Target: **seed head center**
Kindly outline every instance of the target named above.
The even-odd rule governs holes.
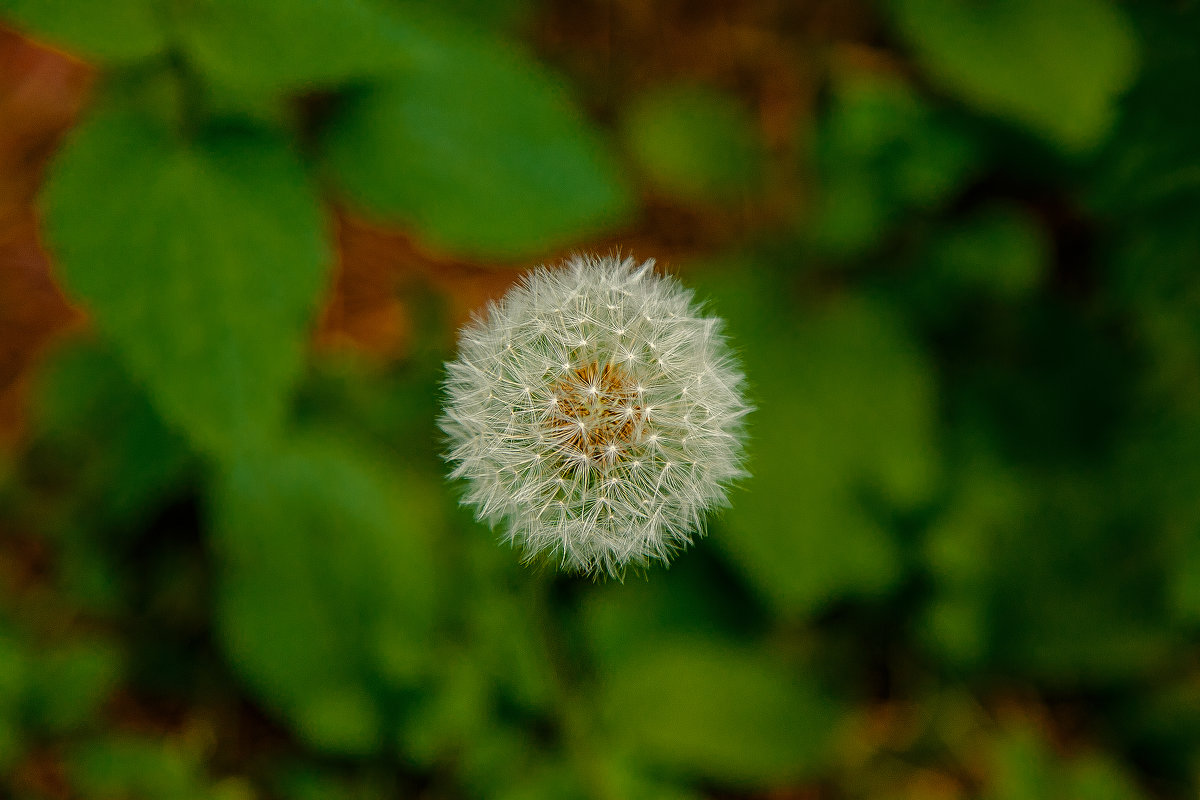
[[[617,366],[607,363],[590,362],[568,372],[552,387],[552,394],[558,400],[557,412],[549,422],[556,440],[565,446],[568,463],[611,463],[640,439],[644,417],[635,383]]]

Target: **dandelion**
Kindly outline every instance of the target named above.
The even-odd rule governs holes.
[[[448,437],[451,477],[466,479],[464,504],[473,505],[478,518],[503,529],[506,539],[523,550],[526,560],[547,556],[569,571],[620,576],[628,567],[666,560],[703,532],[706,512],[726,504],[729,485],[743,474],[743,418],[749,410],[742,393],[743,377],[722,336],[720,319],[703,316],[690,292],[673,279],[653,273],[653,260],[638,264],[631,258],[575,256],[559,269],[537,268],[460,331],[458,359],[448,364],[447,406],[439,424]]]

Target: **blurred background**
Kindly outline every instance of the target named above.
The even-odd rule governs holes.
[[[742,0],[102,0],[0,0],[0,797],[22,800],[383,800],[389,798],[693,800],[1184,798],[1200,793],[1200,7],[1194,0]],[[529,567],[459,507],[439,456],[439,382],[459,324],[532,265],[615,248],[677,274],[726,320],[753,396],[749,478],[698,544],[666,568],[599,583]]]

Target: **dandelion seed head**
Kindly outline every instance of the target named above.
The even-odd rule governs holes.
[[[744,378],[721,333],[721,320],[703,316],[691,293],[672,278],[654,274],[652,260],[638,264],[633,258],[574,256],[558,269],[540,267],[527,274],[503,299],[472,319],[460,332],[458,357],[447,368],[446,409],[439,423],[447,436],[451,477],[465,479],[464,503],[521,549],[527,560],[549,555],[568,571],[621,576],[627,567],[665,561],[703,532],[708,511],[726,504],[729,485],[743,474],[743,419],[749,410],[742,392]]]

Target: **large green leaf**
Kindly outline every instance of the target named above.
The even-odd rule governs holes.
[[[127,798],[159,798],[175,800],[195,800],[216,795],[205,787],[205,780],[196,754],[172,742],[165,742],[160,738],[113,737],[81,743],[65,759],[65,766],[73,787],[83,796],[104,800],[123,800]]]
[[[1114,222],[1118,236],[1124,227],[1140,236],[1157,232],[1160,213],[1167,213],[1181,219],[1195,219],[1194,209],[1200,202],[1200,104],[1193,102],[1200,92],[1200,8],[1194,3],[1139,3],[1128,6],[1141,40],[1154,45],[1145,49],[1138,82],[1122,100],[1120,119],[1111,139],[1090,163],[1087,178],[1092,187],[1090,204]]]
[[[806,221],[809,239],[824,253],[840,257],[853,256],[876,246],[908,212],[935,209],[949,201],[978,168],[980,146],[956,126],[933,109],[905,81],[849,68],[834,76],[830,109],[817,126],[813,157],[820,184],[811,215]]]
[[[50,243],[67,289],[91,311],[135,377],[144,382],[163,417],[183,428],[201,448],[219,453],[263,442],[278,430],[288,396],[299,370],[308,321],[323,285],[330,257],[321,210],[300,163],[285,141],[262,131],[227,130],[187,141],[132,113],[100,113],[75,131],[53,166],[44,197]]]
[[[610,227],[628,212],[630,198],[602,141],[583,120],[555,77],[522,53],[461,30],[427,26],[422,45],[409,53],[409,63],[394,79],[350,99],[332,121],[326,143],[332,174],[350,200],[370,213],[406,225],[431,244],[470,256],[517,257],[541,252]]]
[[[804,775],[820,764],[831,737],[835,718],[831,705],[805,677],[759,652],[726,647],[714,642],[697,639],[661,643],[613,670],[601,698],[617,738],[642,760],[688,776],[709,778],[724,783],[751,786],[767,786]]]
[[[883,515],[889,509],[911,509],[927,499],[934,487],[939,461],[934,439],[934,388],[930,366],[905,326],[882,304],[853,298],[800,312],[784,312],[768,294],[770,287],[744,288],[727,284],[718,310],[728,315],[734,341],[744,342],[746,367],[757,409],[750,423],[750,471],[755,476],[724,518],[726,531],[713,538],[775,607],[787,613],[807,613],[840,596],[885,592],[899,576],[901,554]]]
[[[1044,275],[1050,254],[1049,243],[1034,219],[1018,208],[998,205],[979,210],[963,218],[955,219],[930,245],[924,260],[933,277],[939,280],[950,303],[956,299],[955,293],[946,289],[960,288],[969,291],[986,291],[1002,297],[1015,298],[1029,293]]]
[[[157,0],[0,0],[0,19],[9,18],[19,27],[33,35],[89,58],[113,62],[138,60],[165,50],[167,42],[166,28],[161,19]]]
[[[26,642],[13,634],[4,625],[0,623],[0,770],[8,771],[23,753],[27,745],[23,733],[22,705],[34,672],[33,665]]]
[[[988,800],[1055,800],[1059,798],[1087,798],[1091,800],[1139,800],[1144,796],[1123,768],[1109,757],[1096,753],[1087,753],[1067,758],[1056,754],[1050,744],[1030,725],[1020,724],[1002,731],[990,748],[988,782],[980,796]]]
[[[196,0],[185,5],[180,29],[187,56],[206,74],[221,85],[240,91],[267,92],[306,89],[376,74],[394,67],[404,56],[407,43],[402,29],[368,0]]]
[[[1110,0],[986,0],[980,3],[956,0],[893,0],[897,25],[913,46],[918,58],[935,78],[969,104],[1022,125],[1069,150],[1082,150],[1097,144],[1108,132],[1114,120],[1116,101],[1135,76],[1138,61],[1137,42],[1124,15]]]
[[[114,545],[110,530],[131,536],[181,487],[190,455],[185,440],[166,427],[146,397],[109,350],[91,342],[76,342],[56,353],[40,372],[34,409],[34,430],[41,457],[68,483],[71,502],[78,506],[77,517],[86,530],[101,532],[99,537],[111,553]]]
[[[95,724],[96,716],[121,677],[123,654],[110,642],[81,640],[48,649],[37,655],[26,702],[30,724],[40,731],[59,734]]]
[[[663,189],[686,200],[738,200],[760,182],[763,168],[763,149],[754,120],[734,97],[700,86],[668,85],[652,90],[634,100],[624,118],[624,136],[633,155],[650,178]]]
[[[948,506],[927,533],[925,552],[931,588],[931,606],[921,628],[929,647],[944,661],[962,669],[997,669],[1068,687],[1110,683],[1149,673],[1165,664],[1177,647],[1165,613],[1164,593],[1163,536],[1147,523],[1133,528],[1131,511],[1121,505],[1141,499],[1136,474],[1018,472],[980,457],[955,466],[956,486]]]
[[[416,478],[399,474],[360,450],[333,439],[304,438],[272,456],[236,464],[221,480],[215,499],[217,543],[223,559],[218,598],[218,621],[221,638],[232,663],[266,704],[289,719],[309,742],[332,751],[363,753],[380,746],[384,713],[373,688],[397,683],[389,652],[406,645],[417,662],[425,651],[434,611],[432,539],[437,526],[425,489]]]

